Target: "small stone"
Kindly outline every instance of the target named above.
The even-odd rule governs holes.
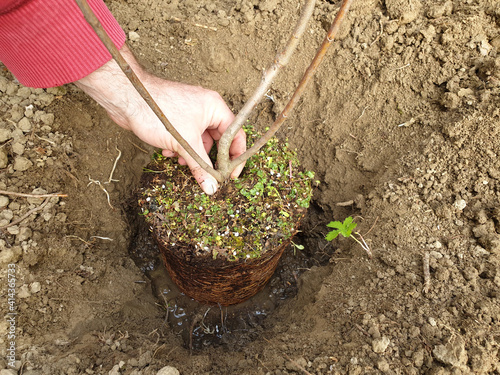
[[[40,282],[34,282],[30,284],[30,290],[32,294],[37,293],[41,290],[41,286]]]
[[[368,333],[373,337],[371,338],[377,339],[381,338],[381,335],[379,329],[376,325],[372,326],[368,331]]]
[[[29,118],[33,117],[34,112],[34,108],[32,104],[29,104],[31,105],[25,107],[25,109],[24,113],[25,117]]]
[[[0,143],[2,143],[10,139],[11,137],[11,131],[5,128],[0,128]]]
[[[170,366],[166,366],[164,367],[158,371],[156,375],[180,375],[180,372],[174,367]]]
[[[423,349],[417,350],[419,351],[414,352],[412,357],[414,364],[416,367],[420,367],[423,365],[424,361],[424,355],[425,353]]]
[[[4,148],[0,149],[0,169],[6,168],[8,164],[8,159],[7,152]]]
[[[138,366],[138,362],[137,359],[133,358],[132,358],[127,361],[128,365],[132,367],[136,367]]]
[[[5,248],[5,246],[0,246],[1,249],[0,254],[0,265],[4,265],[8,264],[15,263],[19,260],[22,254],[22,248],[19,246],[13,246],[9,248]]]
[[[436,30],[434,26],[433,25],[429,25],[426,29],[420,31],[422,35],[423,35],[427,42],[431,42],[434,38],[436,34]]]
[[[454,336],[444,345],[438,345],[434,347],[433,352],[434,357],[439,361],[447,365],[456,366],[458,367],[466,364],[468,358],[467,353],[465,349],[465,344],[463,340],[460,336]]]
[[[259,3],[259,9],[262,11],[266,11],[271,12],[275,9],[277,8],[278,4],[277,5],[277,0],[261,0]]]
[[[20,287],[17,294],[17,297],[22,299],[30,297],[31,295],[30,291],[28,289],[28,285],[25,284]]]
[[[422,4],[420,0],[386,0],[385,2],[388,13],[391,19],[399,19],[402,24],[406,24],[411,22],[415,20],[419,15],[422,9]]]
[[[454,109],[458,108],[461,102],[461,100],[458,96],[457,94],[451,92],[447,92],[445,93],[444,93],[441,99],[441,103],[445,108],[450,109]]]
[[[385,336],[383,336],[379,339],[374,339],[372,342],[372,347],[374,352],[377,353],[382,353],[386,350],[390,343],[390,339]]]
[[[14,153],[18,155],[22,155],[24,153],[25,147],[22,143],[18,142],[14,142],[16,143],[13,143],[11,148]]]
[[[16,95],[21,98],[26,99],[31,95],[31,89],[27,87],[20,87],[18,90]]]
[[[40,116],[40,119],[44,124],[49,126],[53,124],[54,122],[54,114],[50,113],[47,113]]]
[[[24,157],[20,156],[19,156],[15,158],[14,163],[14,170],[19,171],[25,171],[30,168],[33,164],[31,161]]]
[[[14,215],[12,210],[8,209],[5,209],[0,212],[0,218],[6,219],[6,220],[10,222],[12,219]]]
[[[22,227],[19,229],[19,233],[16,238],[16,239],[18,242],[22,242],[28,240],[32,235],[32,231],[30,228],[26,227]]]
[[[32,125],[29,119],[25,117],[24,117],[19,121],[18,126],[18,128],[22,130],[25,134],[26,133],[32,130]]]
[[[17,225],[14,225],[7,227],[7,232],[10,234],[15,235],[19,234],[19,226]]]
[[[457,199],[454,203],[453,205],[457,210],[462,211],[466,206],[466,201],[462,199]]]
[[[437,325],[437,323],[435,319],[436,318],[430,317],[428,319],[429,324],[433,327],[436,327]]]
[[[445,15],[449,15],[451,14],[453,9],[453,5],[452,1],[447,1],[443,4],[431,4],[428,9],[427,12],[427,17],[436,19],[441,17]]]
[[[377,366],[380,371],[384,372],[388,372],[390,369],[389,363],[384,359],[381,359],[377,362]]]
[[[134,31],[130,31],[129,34],[129,39],[132,41],[138,41],[140,39],[140,35],[136,32]]]
[[[0,196],[0,208],[2,208],[6,207],[9,203],[9,198],[7,196],[1,195]]]
[[[114,366],[113,367],[108,373],[108,375],[120,375],[120,371],[119,370],[120,368],[118,364]]]

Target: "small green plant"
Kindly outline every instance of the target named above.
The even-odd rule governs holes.
[[[292,247],[293,245],[293,252],[295,257],[296,253],[296,250],[303,250],[304,248],[304,246],[299,244],[294,243],[296,242],[291,241]]]
[[[355,223],[353,218],[349,215],[343,222],[337,221],[332,221],[326,226],[333,229],[327,234],[325,238],[326,240],[331,241],[336,238],[340,234],[346,238],[351,238],[357,242],[367,253],[370,258],[372,257],[372,253],[370,248],[362,236],[359,232],[354,232],[360,239],[356,238],[353,234],[353,230],[357,227],[357,223]]]

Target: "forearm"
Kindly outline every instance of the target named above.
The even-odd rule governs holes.
[[[91,97],[106,110],[112,119],[119,125],[128,129],[127,119],[131,117],[142,105],[142,99],[126,76],[122,71],[116,62],[112,59],[96,70],[74,83],[87,94]],[[147,74],[138,63],[128,47],[125,44],[120,51],[122,55],[142,82],[148,74]]]

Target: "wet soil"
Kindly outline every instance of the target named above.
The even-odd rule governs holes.
[[[279,136],[289,138],[306,168],[315,171],[319,181],[301,240],[307,254],[319,257],[297,276],[297,294],[275,306],[248,336],[225,345],[198,345],[190,354],[184,336],[165,322],[166,308],[145,270],[149,266],[136,264],[129,252],[138,229],[128,214],[128,203],[153,150],[108,120],[103,110],[72,85],[57,89],[33,90],[20,86],[4,68],[0,73],[0,190],[25,193],[62,192],[69,196],[46,199],[0,196],[0,228],[10,224],[30,210],[40,208],[20,223],[5,227],[0,238],[2,312],[7,305],[7,264],[16,264],[16,371],[20,374],[157,374],[160,370],[190,374],[500,374],[500,207],[500,56],[500,9],[496,0],[449,0],[430,3],[418,0],[356,0],[324,65]],[[106,3],[130,37],[130,45],[142,64],[159,76],[215,89],[237,112],[261,78],[261,72],[284,42],[299,11],[299,2],[278,0],[242,1],[111,0]],[[309,28],[288,68],[281,75],[251,120],[259,124],[269,123],[286,103],[339,5],[333,1],[319,1]],[[375,255],[370,260],[356,242],[340,238],[329,244],[324,240],[327,222],[353,216]],[[5,358],[9,322],[0,321],[1,367],[8,368]],[[122,153],[112,177],[120,181],[107,184],[119,149]]]

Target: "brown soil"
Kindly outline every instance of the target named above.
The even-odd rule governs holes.
[[[152,292],[151,281],[132,260],[128,251],[137,230],[126,205],[136,188],[151,149],[112,123],[100,108],[71,84],[62,89],[30,90],[19,86],[4,69],[0,77],[0,190],[63,192],[69,197],[49,199],[44,207],[19,224],[9,227],[0,240],[2,271],[2,306],[7,306],[7,263],[17,264],[16,366],[20,374],[155,374],[166,365],[177,368],[183,374],[379,374],[500,374],[500,206],[500,56],[500,11],[497,0],[454,0],[431,2],[416,0],[356,0],[335,45],[303,100],[281,133],[296,147],[305,167],[315,171],[320,183],[301,240],[307,254],[331,254],[328,264],[309,267],[298,279],[298,294],[283,303],[259,325],[259,334],[241,345],[208,346],[191,354],[180,336],[165,322],[165,305]],[[108,5],[126,31],[135,32],[131,47],[145,67],[161,76],[214,89],[237,111],[259,81],[262,72],[284,41],[298,13],[299,2],[278,0],[245,1],[109,0]],[[290,65],[270,91],[271,99],[260,104],[253,121],[266,126],[285,104],[339,5],[331,1],[319,1],[313,20]],[[342,238],[329,245],[323,238],[330,220],[341,220],[352,214],[375,253],[371,260],[355,242]],[[0,226],[6,225],[42,202],[13,196],[1,199]],[[7,346],[8,321],[0,321],[2,359]],[[123,152],[113,177],[120,181],[107,184],[117,153],[116,147]],[[110,206],[103,190],[89,179],[99,180],[110,196]],[[425,277],[423,264],[428,261],[430,274]]]

